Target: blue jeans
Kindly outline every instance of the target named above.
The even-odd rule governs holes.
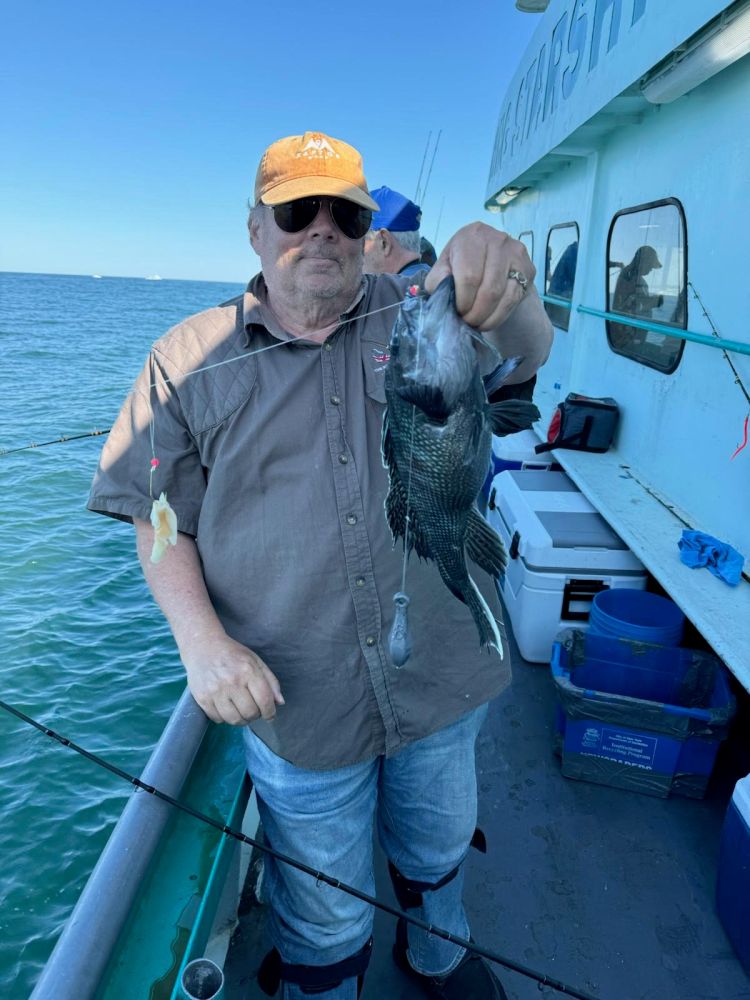
[[[264,833],[271,847],[366,893],[374,895],[372,824],[376,811],[380,844],[389,860],[408,879],[435,883],[463,862],[476,825],[477,800],[475,764],[475,741],[487,711],[486,704],[431,736],[415,742],[391,758],[384,757],[330,771],[313,771],[296,767],[270,751],[248,728],[244,730],[248,770],[255,785]],[[283,960],[289,964],[330,965],[356,954],[372,936],[373,912],[372,906],[266,855],[264,873],[264,895],[270,904],[269,925],[271,937]],[[440,889],[423,893],[423,905],[411,913],[423,920],[465,938],[470,934],[462,904],[463,871]],[[409,925],[409,961],[417,971],[434,976],[451,973],[463,956],[464,949]],[[357,982],[353,976],[332,989],[316,995],[317,1000],[356,1000]],[[310,1000],[297,984],[283,983],[282,1000]]]

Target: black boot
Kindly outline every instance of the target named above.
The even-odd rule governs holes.
[[[507,1000],[507,995],[485,960],[479,956],[467,951],[458,966],[448,976],[436,977],[421,974],[412,968],[407,957],[408,942],[406,924],[399,918],[393,953],[395,964],[414,980],[420,983],[426,996],[444,1000]]]

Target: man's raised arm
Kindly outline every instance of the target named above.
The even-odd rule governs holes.
[[[436,263],[425,280],[425,291],[432,292],[447,274],[452,274],[455,282],[457,311],[468,324],[484,332],[489,342],[496,346],[504,357],[523,356],[524,360],[508,380],[509,385],[527,381],[548,358],[554,331],[533,283],[536,271],[523,243],[483,223],[476,222],[462,228],[449,240]]]

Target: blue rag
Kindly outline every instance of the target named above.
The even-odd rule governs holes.
[[[708,534],[692,530],[684,530],[679,545],[681,561],[692,568],[705,567],[713,574],[732,586],[739,585],[745,558],[731,546]]]

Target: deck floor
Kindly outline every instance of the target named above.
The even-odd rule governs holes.
[[[736,778],[748,771],[748,697],[740,690],[740,716],[732,739],[724,745],[705,800],[672,797],[666,800],[564,778],[552,749],[554,691],[548,668],[523,662],[516,649],[512,687],[493,703],[478,745],[480,824],[488,840],[488,854],[471,853],[467,864],[465,901],[476,941],[523,965],[606,1000],[750,1000],[750,984],[715,913],[714,895],[719,839],[725,811]],[[266,947],[263,937],[264,909],[251,900],[234,935],[226,964],[226,1000],[264,1000],[254,977]],[[394,918],[378,911],[375,921],[375,949],[361,1000],[411,1000],[421,993],[393,964],[390,953],[394,929]],[[511,1000],[563,996],[515,972],[495,967]],[[394,903],[382,857],[378,859],[378,895]]]

